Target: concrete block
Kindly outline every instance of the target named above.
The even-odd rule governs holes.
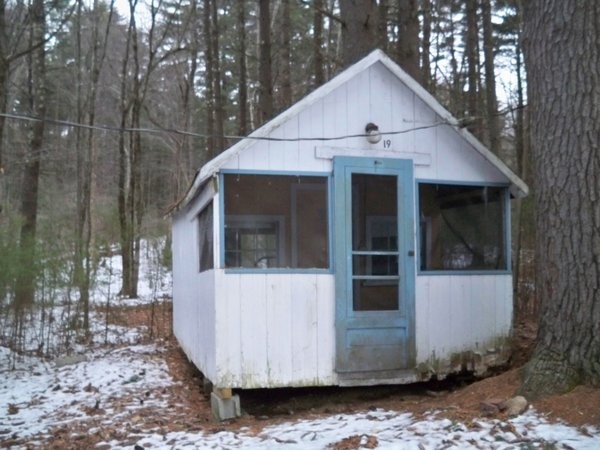
[[[211,394],[211,409],[214,417],[218,420],[226,420],[236,418],[241,416],[240,399],[238,395],[232,395],[231,398],[223,398],[213,391]]]

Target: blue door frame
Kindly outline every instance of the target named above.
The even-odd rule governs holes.
[[[353,378],[391,377],[393,373],[415,367],[415,238],[413,165],[411,160],[344,157],[335,157],[334,162],[334,233],[336,312],[336,370],[341,376],[349,375]],[[388,229],[390,223],[396,234],[393,251],[375,251],[373,244],[362,244],[368,250],[363,250],[353,243],[353,228],[356,232],[357,212],[359,208],[353,200],[353,183],[361,176],[369,176],[370,181],[384,180],[388,184],[396,182],[395,197],[391,196],[396,218],[388,217]],[[371,292],[368,297],[376,304],[378,292],[390,292],[376,286],[393,285],[392,292],[397,289],[397,303],[388,303],[382,307],[368,307],[358,306],[356,297],[360,297],[362,292]],[[383,259],[393,266],[390,272],[372,269]],[[362,209],[364,216],[358,221],[367,222],[375,217],[366,217],[367,205]]]

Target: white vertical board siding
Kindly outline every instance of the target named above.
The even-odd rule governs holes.
[[[317,315],[317,296],[316,281],[314,277],[307,279],[303,277],[290,279],[292,290],[291,309],[292,317],[291,323],[292,333],[291,351],[292,359],[292,378],[303,385],[309,385],[318,384],[318,339],[317,324],[319,319]]]
[[[217,309],[216,374],[211,380],[215,385],[223,387],[247,388],[322,385],[335,385],[337,378],[333,371],[334,351],[334,299],[333,274],[245,274],[227,273],[223,270],[216,270],[216,305]]]
[[[441,180],[445,180],[477,182],[498,182],[507,183],[506,177],[480,154],[476,151],[460,136],[456,130],[448,126],[444,125],[437,128],[437,145],[439,150],[437,155],[436,178]]]
[[[396,79],[390,71],[380,64],[376,64],[369,69],[369,88],[370,92],[369,99],[369,121],[375,123],[382,132],[395,130],[392,103],[392,87]],[[364,132],[366,122],[362,124],[362,132]],[[404,104],[403,107],[411,106]]]
[[[267,342],[266,346],[267,354],[267,377],[270,385],[291,382],[293,369],[291,348],[293,344],[293,300],[292,295],[293,289],[292,284],[293,276],[289,274],[283,274],[275,278],[266,276],[266,303],[265,307]]]
[[[181,214],[173,220],[173,320],[174,333],[188,358],[209,378],[215,372],[215,315],[214,300],[215,294],[214,271],[210,270],[202,273],[198,273],[198,224],[196,219],[185,214]]]
[[[383,150],[385,139],[391,142],[390,158],[402,158],[402,152],[431,155],[431,164],[415,166],[415,178],[448,181],[481,182],[507,182],[499,170],[486,160],[449,125],[441,123],[441,119],[432,108],[428,105],[381,63],[376,63],[314,102],[271,131],[270,137],[295,139],[300,138],[327,138],[363,134],[368,121],[376,123],[382,132],[406,132],[384,136],[378,144],[368,144],[364,137],[348,138],[323,142],[319,140],[285,141],[257,141],[224,164],[222,168],[235,170],[331,172],[331,160],[315,157],[315,147],[325,145],[342,149],[362,149],[369,157],[369,150]]]
[[[324,132],[324,136],[328,138],[346,136],[349,134],[348,129],[348,124],[346,120],[347,108],[347,92],[346,85],[342,85],[331,92],[328,96],[323,99],[323,114],[325,121]],[[332,141],[332,145],[343,148],[348,147],[348,138]],[[320,145],[318,142],[316,145]]]
[[[416,327],[417,363],[427,362],[433,359],[441,359],[450,358],[453,353],[468,351],[485,351],[491,348],[498,340],[509,336],[512,322],[512,275],[418,275],[416,282]]]
[[[335,363],[335,294],[334,275],[329,276],[319,276],[316,278],[317,318],[318,316],[317,329],[317,364],[318,378],[321,384],[335,384],[336,375],[334,371]]]

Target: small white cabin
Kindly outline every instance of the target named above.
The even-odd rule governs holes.
[[[253,388],[408,383],[467,369],[478,373],[507,362],[512,318],[512,282],[510,252],[510,198],[526,196],[528,188],[511,170],[458,123],[447,110],[381,51],[375,51],[203,166],[173,217],[173,286],[174,333],[188,357],[218,389]]]

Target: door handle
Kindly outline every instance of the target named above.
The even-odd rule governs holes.
[[[415,254],[414,250],[409,250],[408,252],[408,256],[410,257],[414,257],[415,255]]]

